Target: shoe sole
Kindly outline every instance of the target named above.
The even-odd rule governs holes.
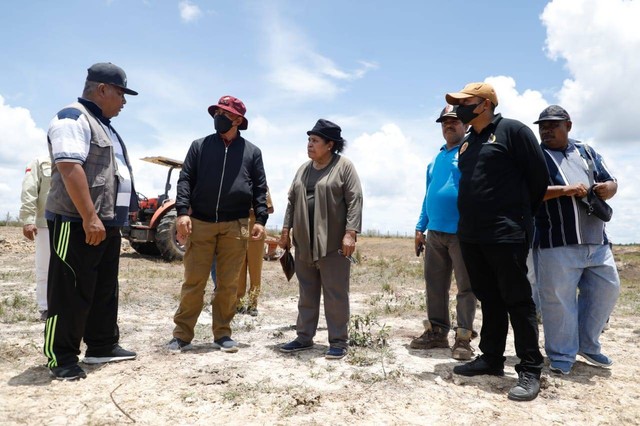
[[[494,371],[474,372],[457,372],[454,368],[453,372],[454,374],[461,375],[467,377],[471,377],[483,375],[502,376],[504,376],[504,371]]]
[[[56,380],[61,381],[76,381],[81,379],[85,379],[87,377],[86,373],[71,377],[60,377],[56,375],[53,371],[49,370],[49,372],[50,376]]]
[[[325,354],[325,359],[334,360],[338,360],[343,358],[346,357],[347,353],[346,353],[342,355],[331,355]]]
[[[192,350],[193,348],[192,344],[188,344],[186,345],[181,347],[175,346],[168,346],[170,345],[165,346],[166,349],[173,352],[179,352]]]
[[[216,350],[219,350],[223,352],[230,353],[235,353],[239,350],[237,344],[236,346],[228,347],[224,347],[214,342],[213,344],[213,348]]]
[[[570,374],[570,370],[566,372],[559,368],[549,367],[550,371],[556,374],[563,375],[568,375]]]
[[[508,395],[508,399],[510,400],[523,402],[535,400],[538,395],[538,393],[535,394],[531,396],[524,396],[512,395],[510,392]]]
[[[291,353],[303,351],[312,349],[313,347],[313,345],[309,345],[311,346],[306,346],[293,349],[287,349],[279,348],[279,351],[283,353]]]
[[[85,357],[82,362],[86,364],[100,364],[112,362],[117,362],[121,361],[132,360],[137,357],[134,355],[132,356],[107,357]]]
[[[453,359],[465,361],[470,360],[473,358],[473,354],[460,354],[452,353],[452,357]]]
[[[607,364],[601,363],[595,360],[584,353],[579,352],[578,354],[592,364],[599,367],[604,368],[609,368],[613,365],[613,361],[611,360],[610,364]]]
[[[450,346],[447,344],[425,345],[415,344],[411,344],[409,345],[411,349],[420,349],[424,350],[429,349],[436,349],[441,348],[446,349],[450,349]]]

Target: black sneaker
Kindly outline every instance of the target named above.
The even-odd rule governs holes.
[[[87,376],[86,372],[77,364],[73,364],[73,365],[57,367],[50,368],[49,372],[51,376],[57,380],[72,381],[86,378]]]
[[[129,360],[135,359],[137,353],[130,351],[126,350],[116,344],[111,350],[105,351],[95,351],[87,348],[83,362],[86,364],[97,364],[120,361]]]
[[[466,376],[487,375],[504,376],[504,371],[502,367],[496,367],[492,366],[485,361],[481,356],[477,356],[473,361],[457,366],[452,369],[455,374]]]
[[[254,307],[251,307],[246,310],[246,314],[250,315],[250,316],[254,317],[258,316],[258,309]]]
[[[296,340],[294,340],[279,347],[279,351],[285,353],[289,353],[301,351],[308,350],[313,348],[313,342],[306,343],[302,343]]]
[[[534,373],[524,371],[518,372],[519,378],[517,384],[509,391],[508,396],[509,399],[517,401],[530,401],[536,398],[540,389],[540,380],[538,375]]]

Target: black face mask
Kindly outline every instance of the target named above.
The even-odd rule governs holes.
[[[472,112],[483,102],[479,102],[479,103],[471,105],[458,105],[456,112],[457,117],[461,120],[463,124],[467,124],[474,119],[480,114]]]
[[[219,114],[214,116],[214,126],[217,132],[223,134],[228,132],[232,127],[232,122],[229,118],[222,114]]]

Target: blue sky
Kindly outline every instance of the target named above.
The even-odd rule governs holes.
[[[500,103],[497,111],[528,124],[538,134],[533,122],[546,105],[559,102],[571,113],[574,124],[571,136],[589,143],[602,153],[620,185],[618,195],[611,201],[615,215],[607,230],[615,243],[640,242],[640,225],[635,215],[640,188],[637,119],[630,96],[640,74],[640,62],[634,59],[640,49],[640,33],[635,28],[640,16],[640,2],[626,0],[482,1],[325,1],[85,0],[53,2],[32,0],[4,5],[0,18],[2,68],[0,72],[0,216],[18,215],[19,189],[25,166],[33,156],[46,152],[46,131],[53,114],[80,95],[88,66],[96,62],[111,61],[127,71],[129,86],[141,94],[131,98],[113,124],[123,137],[133,159],[156,154],[183,160],[191,141],[214,131],[207,107],[228,93],[245,101],[250,128],[242,135],[261,147],[276,211],[267,225],[281,226],[288,188],[298,166],[306,159],[306,133],[318,118],[327,118],[341,125],[348,143],[344,154],[355,163],[366,193],[363,229],[412,235],[424,193],[425,167],[444,142],[435,118],[444,105],[444,94],[473,81],[489,81],[496,87]],[[134,169],[138,192],[155,197],[163,188],[167,169],[135,160]]]

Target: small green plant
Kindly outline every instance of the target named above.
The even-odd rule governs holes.
[[[373,314],[369,313],[363,316],[359,315],[353,315],[350,320],[349,327],[349,346],[366,347],[382,347],[387,346],[389,336],[391,327],[384,325],[380,326],[376,318]]]

